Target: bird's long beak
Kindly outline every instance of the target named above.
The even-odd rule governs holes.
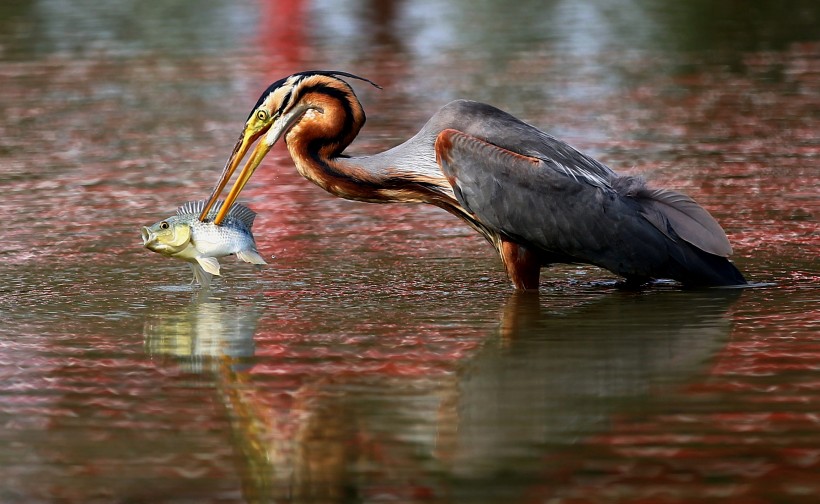
[[[204,221],[215,203],[224,189],[240,162],[244,158],[247,151],[254,141],[259,135],[255,135],[245,129],[240,136],[226,164],[214,189],[208,199],[199,217],[199,221]],[[223,208],[229,209],[232,203],[223,204]],[[217,218],[216,223],[222,222],[221,219]]]
[[[294,123],[299,119],[306,109],[299,108],[281,116],[267,129],[267,133],[260,139],[231,189],[214,220],[214,224],[219,225],[225,217],[238,196],[254,172],[273,146]],[[202,211],[199,217],[200,221],[204,221],[212,207],[227,184],[239,164],[245,156],[251,146],[265,131],[250,131],[246,128],[235,145],[234,149],[224,168],[219,180]]]
[[[225,217],[236,199],[256,169],[262,161],[273,145],[266,142],[263,138],[257,144],[250,157],[238,176],[214,220],[214,224],[219,225]],[[207,216],[210,208],[217,199],[238,165],[244,157],[249,147],[253,141],[243,137],[238,143],[219,180],[199,219],[204,220]]]

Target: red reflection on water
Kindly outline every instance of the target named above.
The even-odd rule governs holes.
[[[308,57],[310,46],[307,42],[306,12],[308,4],[301,0],[265,0],[260,2],[261,12],[257,33],[262,51],[270,61],[267,71],[272,83],[285,75],[302,69],[299,68]],[[249,110],[252,103],[248,103]]]

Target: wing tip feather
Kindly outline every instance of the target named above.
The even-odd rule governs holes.
[[[724,230],[713,216],[693,199],[685,194],[666,189],[654,189],[647,187],[641,179],[631,181],[623,182],[621,187],[630,189],[628,195],[640,200],[642,204],[654,210],[641,212],[643,216],[663,233],[667,234],[666,225],[670,226],[677,236],[688,243],[708,253],[726,258],[732,254],[732,247]]]

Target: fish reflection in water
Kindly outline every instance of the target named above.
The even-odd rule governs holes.
[[[334,502],[352,497],[368,498],[377,494],[412,503],[419,495],[464,501],[491,494],[513,468],[516,475],[537,482],[550,468],[544,466],[545,449],[566,447],[605,428],[612,414],[635,407],[703,372],[706,364],[726,342],[730,326],[726,311],[740,293],[735,291],[636,293],[615,292],[577,306],[556,309],[547,296],[523,293],[512,296],[501,310],[499,329],[470,361],[453,364],[458,373],[430,376],[375,376],[350,373],[324,372],[321,362],[304,363],[302,374],[282,379],[282,370],[265,370],[219,365],[215,356],[251,356],[253,336],[257,315],[253,310],[215,302],[193,305],[188,313],[162,315],[146,324],[146,347],[154,354],[171,355],[192,368],[213,373],[219,398],[228,414],[245,497],[249,502]],[[261,363],[261,367],[276,367],[276,362]],[[202,365],[208,359],[216,365]]]
[[[226,360],[239,367],[254,355],[254,337],[260,315],[260,309],[257,304],[240,305],[213,300],[205,297],[185,308],[165,313],[152,314],[145,320],[143,333],[147,353],[156,358],[171,358],[183,370],[193,372],[214,371]]]

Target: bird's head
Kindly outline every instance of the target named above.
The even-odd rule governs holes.
[[[243,188],[266,155],[280,138],[287,137],[289,132],[310,127],[314,137],[320,136],[336,150],[341,150],[351,142],[364,122],[364,114],[352,89],[341,77],[347,77],[365,81],[375,86],[380,87],[368,79],[344,72],[332,71],[308,71],[294,74],[273,83],[264,91],[250,113],[241,133],[217,183],[200,216],[200,220],[204,221],[210,210],[252,145],[256,145],[214,220],[214,224],[220,224]]]

